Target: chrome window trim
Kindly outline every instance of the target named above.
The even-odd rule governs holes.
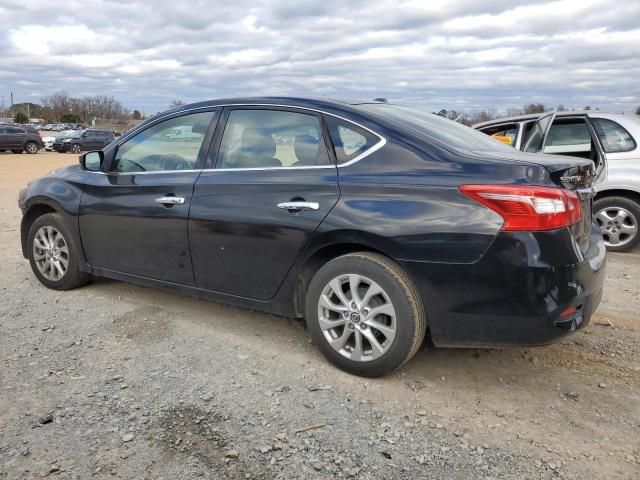
[[[335,165],[271,167],[231,168],[211,168],[176,170],[163,170],[144,172],[91,172],[106,175],[131,175],[162,174],[186,172],[190,173],[197,172],[214,172],[219,171],[223,172],[236,171],[294,170],[329,169],[346,167],[352,165],[375,152],[385,146],[387,142],[385,137],[370,129],[354,121],[336,114],[313,108],[281,104],[225,104],[219,105],[196,107],[176,112],[169,113],[160,117],[149,126],[155,125],[165,118],[169,118],[175,115],[182,116],[178,114],[201,110],[240,106],[245,107],[271,107],[288,108],[309,111],[331,116],[352,124],[360,128],[365,130],[379,138],[378,142],[354,158],[347,162]],[[144,129],[137,128],[131,132],[119,142],[106,149],[105,153],[129,140],[129,139]]]

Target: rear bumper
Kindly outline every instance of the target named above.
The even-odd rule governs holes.
[[[452,264],[416,262],[403,262],[404,267],[414,279],[422,296],[428,316],[432,339],[438,346],[463,346],[540,345],[551,343],[571,332],[586,326],[600,302],[605,276],[605,246],[595,221],[590,234],[589,249],[584,253],[580,251],[568,229],[545,232],[504,232],[500,233],[482,259],[473,264]],[[576,312],[568,317],[561,317],[568,307],[577,307]]]

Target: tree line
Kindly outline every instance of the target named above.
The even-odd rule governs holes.
[[[32,118],[38,118],[46,122],[81,123],[90,123],[93,118],[114,120],[119,121],[127,120],[135,116],[127,109],[114,96],[100,95],[77,97],[72,97],[65,90],[42,98],[40,103],[27,102],[14,104],[8,114],[19,123],[25,123]],[[138,118],[142,118],[140,113],[136,111]]]

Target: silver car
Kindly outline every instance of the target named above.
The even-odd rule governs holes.
[[[623,251],[631,249],[640,239],[640,115],[613,114],[596,111],[563,111],[540,114],[534,114],[498,119],[477,124],[472,127],[492,136],[502,137],[501,140],[523,151],[573,156],[591,159],[594,163],[598,177],[595,185],[597,192],[594,202],[594,214],[599,224],[608,249],[612,251]]]

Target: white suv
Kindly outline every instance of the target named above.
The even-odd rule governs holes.
[[[595,185],[597,192],[594,202],[594,214],[599,224],[608,249],[612,251],[622,251],[629,250],[640,241],[640,115],[613,114],[596,111],[564,111],[504,118],[476,124],[472,127],[492,136],[507,137],[513,147],[527,152],[574,156],[591,159],[594,163],[598,177]]]

